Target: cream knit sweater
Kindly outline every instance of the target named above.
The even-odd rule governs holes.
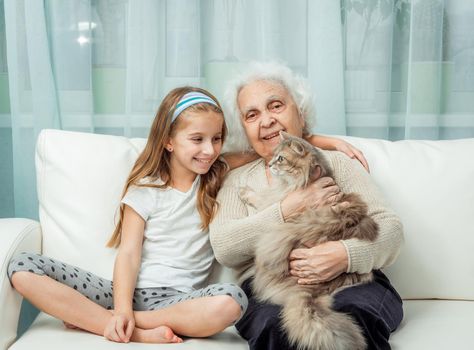
[[[268,229],[268,223],[274,223],[283,222],[279,202],[257,213],[252,207],[247,207],[240,199],[238,192],[239,187],[248,186],[257,192],[269,186],[265,171],[264,159],[260,159],[236,169],[229,173],[218,195],[219,209],[210,226],[210,239],[217,261],[236,270],[240,283],[253,275],[253,264],[254,248],[258,235]],[[379,224],[379,235],[377,241],[369,242],[353,239],[342,241],[346,248],[348,255],[348,272],[366,273],[374,269],[385,267],[393,263],[399,253],[403,239],[402,226],[399,219],[392,210],[387,207],[380,192],[369,175],[363,168],[358,161],[352,160],[340,152],[323,151],[332,167],[336,182],[342,191],[346,193],[354,192],[359,194],[368,205],[370,216]]]

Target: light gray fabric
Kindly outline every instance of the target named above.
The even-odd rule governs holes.
[[[8,276],[11,282],[12,275],[17,272],[22,271],[26,271],[40,275],[45,275],[76,290],[91,300],[109,310],[113,310],[113,282],[74,266],[38,254],[22,253],[13,257],[10,262],[8,268]],[[229,295],[240,305],[241,311],[241,316],[245,313],[248,303],[246,295],[236,284],[230,283],[216,283],[208,286],[204,288],[195,290],[189,293],[182,292],[170,287],[136,288],[134,292],[133,303],[134,310],[138,311],[155,310],[167,307],[183,301],[203,297],[222,295]]]

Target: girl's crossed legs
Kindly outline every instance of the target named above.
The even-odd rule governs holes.
[[[109,310],[113,310],[113,283],[81,269],[37,254],[22,253],[14,257],[10,262],[8,269],[8,275],[12,284],[20,293],[41,310],[68,323],[93,333],[103,335],[104,329],[112,315]],[[184,336],[197,337],[206,337],[221,331],[238,320],[245,312],[248,301],[243,291],[234,284],[224,283],[212,285],[189,293],[183,293],[167,287],[157,288],[136,289],[134,293],[133,304],[136,327],[132,336],[131,341],[160,343],[181,341],[172,331]]]

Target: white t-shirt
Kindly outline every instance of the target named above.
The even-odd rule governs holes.
[[[197,192],[199,188],[200,179],[198,175],[192,186],[186,193],[169,187],[164,189],[136,186],[131,186],[121,201],[136,211],[146,222],[145,226],[141,265],[137,280],[136,288],[171,287],[184,292],[190,292],[194,289],[202,288],[209,275],[214,257],[210,243],[208,231],[200,229],[201,219],[196,204]],[[154,184],[163,184],[160,180]]]

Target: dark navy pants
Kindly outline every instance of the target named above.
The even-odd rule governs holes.
[[[347,288],[334,295],[333,310],[350,314],[362,328],[370,350],[390,349],[389,340],[390,333],[398,327],[403,317],[402,300],[386,276],[380,271],[374,271],[374,281],[370,283]],[[281,327],[279,315],[281,309],[279,305],[258,302],[252,294],[249,278],[241,285],[249,299],[248,309],[236,326],[242,337],[248,341],[251,350],[276,350],[297,349],[288,344],[285,333]]]

